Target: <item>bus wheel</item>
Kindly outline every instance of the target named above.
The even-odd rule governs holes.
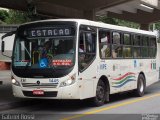
[[[135,92],[136,92],[136,96],[141,97],[144,95],[146,85],[145,84],[145,79],[143,75],[141,73],[138,78],[137,87],[137,88]]]
[[[92,101],[95,107],[96,106],[100,106],[104,104],[106,100],[106,87],[103,81],[101,80],[99,80],[96,90],[96,95],[92,100],[94,101]]]

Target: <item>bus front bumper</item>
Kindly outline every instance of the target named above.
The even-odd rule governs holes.
[[[77,83],[73,84],[69,86],[54,88],[32,88],[22,87],[14,85],[12,85],[13,93],[13,94],[15,97],[24,98],[32,98],[47,99],[80,99],[80,90],[77,84],[75,84]],[[34,91],[42,91],[45,93],[43,94],[36,95],[32,92]]]

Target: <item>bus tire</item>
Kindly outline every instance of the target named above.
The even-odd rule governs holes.
[[[107,91],[105,83],[101,80],[100,79],[97,85],[96,91],[96,95],[93,99],[92,97],[92,102],[94,106],[101,106],[105,103],[106,99],[106,89]]]
[[[143,75],[141,73],[138,78],[137,85],[137,89],[135,90],[136,96],[141,97],[144,95],[145,89],[146,88],[145,79]]]

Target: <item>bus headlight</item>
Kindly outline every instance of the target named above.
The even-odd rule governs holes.
[[[15,86],[20,86],[20,84],[16,79],[12,77],[12,84],[17,85]]]
[[[68,86],[74,84],[76,79],[76,74],[75,74],[71,76],[68,80],[64,81],[60,84],[60,87]]]

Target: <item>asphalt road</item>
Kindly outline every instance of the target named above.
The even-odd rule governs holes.
[[[160,82],[158,82],[150,86],[146,89],[146,94],[142,97],[136,97],[130,92],[131,93],[116,94],[111,96],[110,102],[100,107],[94,107],[90,105],[88,101],[72,101],[74,100],[69,101],[65,100],[66,101],[58,100],[41,100],[33,99],[35,100],[25,99],[18,99],[13,97],[11,90],[11,85],[9,77],[10,77],[9,71],[5,71],[4,73],[0,72],[0,80],[4,80],[4,84],[0,86],[0,120],[2,119],[6,119],[7,117],[12,120],[16,119],[23,120],[60,120],[58,119],[67,120],[82,120],[118,120],[160,120]]]

